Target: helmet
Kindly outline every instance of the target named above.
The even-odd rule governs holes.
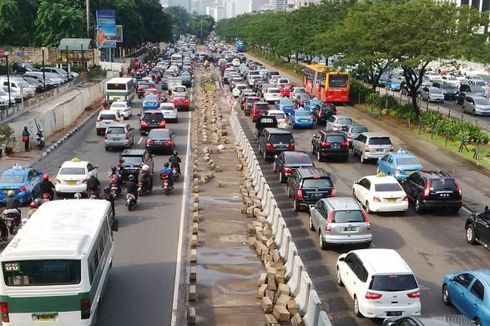
[[[43,180],[48,181],[49,179],[49,175],[48,174],[44,174],[43,176]]]
[[[129,175],[128,178],[129,181],[134,181],[134,176],[133,175]]]
[[[74,198],[77,199],[81,199],[82,195],[81,194],[77,192],[77,193],[74,194]]]
[[[9,190],[7,194],[7,197],[14,197],[15,196],[15,192],[13,190]]]
[[[176,156],[178,155],[178,152],[177,151],[173,151],[173,155]]]
[[[38,206],[35,201],[33,201],[30,203],[30,207],[33,208],[38,208]]]
[[[40,198],[36,198],[35,200],[34,198],[34,204],[35,202],[38,208],[42,203],[43,203],[41,199]]]
[[[105,186],[104,189],[104,191],[107,195],[111,190],[112,189],[108,187],[110,186]]]
[[[115,173],[116,171],[116,167],[112,167],[111,169],[112,173]]]
[[[169,167],[169,163],[167,161],[165,164],[164,162],[164,167]]]
[[[144,171],[148,171],[150,167],[146,164],[144,164],[141,169]]]

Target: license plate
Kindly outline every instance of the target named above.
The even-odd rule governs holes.
[[[321,198],[322,196],[322,194],[320,193],[314,193],[310,194],[310,197],[315,198]]]
[[[42,313],[38,314],[32,314],[32,318],[34,321],[45,322],[54,321],[58,314],[59,313]]]
[[[344,231],[347,232],[352,232],[357,230],[357,228],[355,227],[350,226],[352,227],[344,227]]]
[[[384,149],[378,149],[375,151],[380,152],[384,152]]]
[[[397,201],[397,199],[395,198],[390,198],[386,199],[387,201],[388,202],[393,203]]]
[[[387,311],[387,316],[401,316],[402,314],[402,312],[400,311],[389,311],[388,313]]]
[[[72,181],[70,180],[65,182],[67,183],[65,184],[70,185],[76,185],[77,183],[77,181]]]
[[[114,141],[118,141],[122,140],[118,137],[113,138]]]

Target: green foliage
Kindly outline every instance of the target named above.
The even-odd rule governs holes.
[[[215,23],[214,18],[208,15],[201,15],[193,14],[190,29],[190,33],[195,35],[200,38],[204,39],[205,38],[213,31]]]
[[[373,94],[377,94],[372,89],[367,87],[361,82],[355,79],[351,78],[350,81],[350,96],[353,102],[358,104],[367,102],[369,97]]]
[[[165,12],[172,17],[173,26],[172,33],[176,37],[182,34],[187,34],[190,30],[191,15],[181,6],[173,6],[165,9]]]

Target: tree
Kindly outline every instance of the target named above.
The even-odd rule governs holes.
[[[18,23],[20,19],[19,10],[16,0],[4,0],[0,2],[0,34],[1,44],[6,44],[15,45],[16,33],[19,27]]]
[[[128,48],[131,47],[136,47],[141,45],[145,39],[144,38],[144,23],[141,15],[139,9],[138,4],[136,0],[115,0],[116,19],[117,23],[122,24],[124,29],[124,35],[123,46]]]
[[[80,37],[84,35],[84,22],[85,22],[83,10],[75,7],[69,6],[65,0],[41,0],[37,12],[37,16],[35,23],[37,43],[43,46],[57,46],[62,38],[73,37]]]
[[[206,37],[213,31],[215,23],[214,18],[208,15],[198,15],[194,14],[192,17],[191,27],[190,32],[195,35],[202,39]]]
[[[173,21],[171,15],[164,11],[159,0],[138,0],[139,11],[144,24],[143,29],[143,41],[155,42],[168,41],[172,40],[172,25]]]
[[[187,34],[190,30],[191,16],[183,7],[179,6],[173,6],[166,9],[165,8],[165,12],[171,16],[173,20],[173,34],[176,37],[183,34]]]

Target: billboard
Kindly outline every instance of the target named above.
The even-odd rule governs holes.
[[[105,48],[116,48],[117,35],[116,24],[116,15],[114,10],[97,10],[96,13],[97,26],[96,35],[96,44],[98,49]]]

